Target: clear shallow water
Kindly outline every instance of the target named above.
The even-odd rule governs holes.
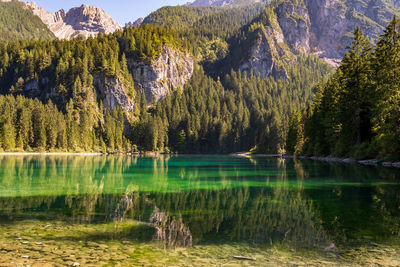
[[[214,257],[214,264],[230,259],[236,260],[234,253],[247,256],[247,260],[236,263],[242,265],[250,259],[249,265],[263,265],[272,257],[271,249],[288,252],[285,257],[290,257],[302,250],[303,263],[307,257],[351,264],[357,259],[359,264],[367,263],[357,257],[357,251],[364,256],[367,250],[378,264],[380,259],[373,251],[380,251],[383,256],[393,251],[394,257],[389,264],[400,263],[399,255],[400,233],[400,171],[393,169],[308,161],[299,161],[264,158],[251,159],[225,156],[164,156],[153,158],[118,156],[2,156],[0,160],[0,237],[0,253],[8,257],[3,263],[18,259],[21,250],[28,255],[34,249],[25,242],[47,243],[51,247],[68,247],[74,251],[65,252],[61,258],[90,246],[86,242],[94,242],[112,248],[126,242],[135,250],[125,254],[116,247],[114,252],[125,259],[105,259],[100,255],[107,252],[106,248],[91,253],[100,257],[89,259],[77,259],[89,265],[102,260],[107,264],[133,259],[149,259],[160,253],[167,259],[171,258],[173,264],[184,265],[201,264],[205,259]],[[190,262],[178,262],[177,249],[183,250],[187,258],[194,257]],[[48,254],[41,250],[35,250],[38,258]],[[18,250],[10,251],[5,247],[17,246]],[[57,259],[44,258],[53,264]],[[289,263],[283,260],[274,264]],[[315,265],[327,265],[321,261]],[[35,256],[30,256],[29,260],[35,260]],[[333,244],[332,249],[324,249]],[[218,255],[211,254],[219,250]]]

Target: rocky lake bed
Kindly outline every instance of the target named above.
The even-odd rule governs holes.
[[[156,241],[146,244],[137,240],[132,232],[135,227],[140,227],[141,223],[133,222],[123,223],[117,227],[109,224],[89,225],[73,225],[65,222],[43,221],[25,221],[17,224],[1,226],[3,230],[0,235],[0,266],[29,266],[33,267],[52,266],[322,266],[400,266],[400,245],[387,244],[387,245],[372,243],[367,246],[363,245],[356,248],[348,249],[342,248],[332,249],[322,248],[312,252],[293,248],[280,244],[264,246],[249,246],[245,248],[240,244],[211,245],[203,244],[190,247],[164,247],[162,243]]]

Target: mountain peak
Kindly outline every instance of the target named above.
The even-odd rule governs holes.
[[[91,36],[95,33],[96,34],[99,32],[107,34],[112,33],[123,28],[109,16],[103,9],[82,4],[80,7],[70,9],[67,13],[65,19],[65,23],[72,26],[76,30],[84,32],[84,35]]]
[[[79,7],[71,8],[67,13],[62,9],[54,13],[49,12],[42,8],[37,6],[36,2],[24,2],[27,7],[31,8],[34,14],[38,16],[48,27],[58,39],[70,39],[79,36],[85,37],[86,38],[95,36],[99,33],[109,34],[122,29],[122,27],[109,16],[103,9],[83,4]]]
[[[132,21],[125,24],[125,28],[134,27],[138,26],[142,24],[144,20],[144,18],[140,18],[135,21],[133,23]]]
[[[240,5],[244,5],[261,2],[264,2],[264,0],[197,0],[188,3],[185,5],[190,6],[204,7],[211,6],[231,6],[235,5],[236,6]]]

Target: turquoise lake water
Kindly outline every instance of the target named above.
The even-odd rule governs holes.
[[[246,158],[226,156],[165,156],[155,157],[103,156],[0,156],[0,231],[10,231],[12,224],[18,225],[25,221],[42,222],[62,222],[77,228],[84,225],[116,224],[131,221],[143,223],[144,227],[129,233],[124,239],[135,240],[136,244],[162,244],[167,249],[172,247],[221,246],[236,244],[240,246],[262,248],[278,245],[298,250],[323,251],[338,253],[367,245],[383,245],[397,249],[400,242],[400,171],[395,169],[335,163],[268,158]]]

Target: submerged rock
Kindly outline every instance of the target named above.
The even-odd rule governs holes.
[[[334,243],[331,243],[328,247],[324,248],[324,251],[329,252],[338,252],[338,249]]]
[[[187,247],[191,247],[193,243],[193,237],[191,231],[188,226],[187,227],[181,219],[176,219],[171,216],[167,215],[166,211],[162,211],[156,207],[150,217],[150,222],[152,226],[156,229],[156,233],[154,237],[155,240],[163,242],[170,247],[179,246]]]
[[[234,259],[240,260],[255,261],[257,261],[255,260],[257,259],[248,257],[240,256],[233,256]]]

